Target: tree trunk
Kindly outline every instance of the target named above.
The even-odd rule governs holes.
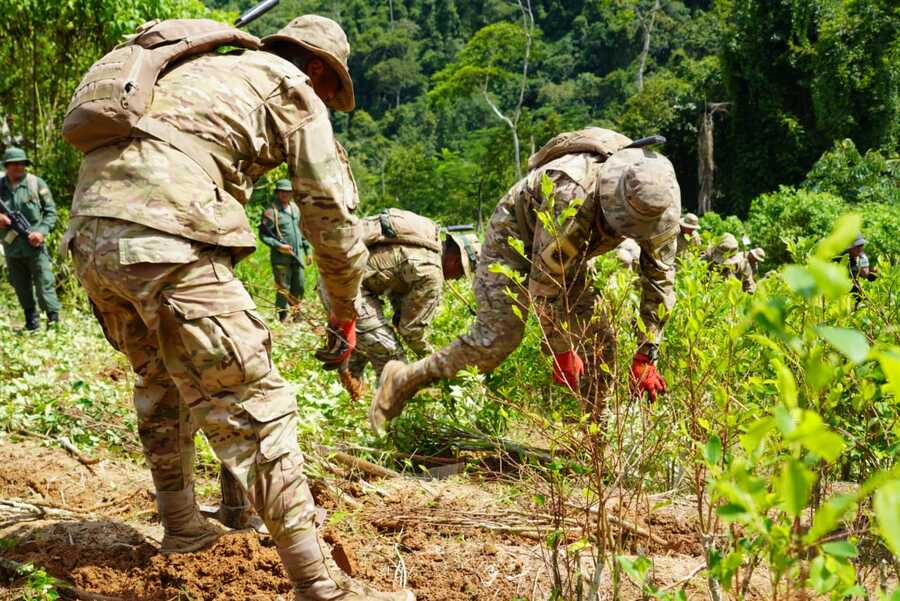
[[[641,26],[643,33],[643,45],[639,60],[636,83],[639,91],[643,90],[643,77],[651,44],[651,37],[654,25],[656,15],[660,8],[660,0],[655,0],[654,4],[648,16],[642,17],[640,12],[636,9],[638,17],[641,22]]]
[[[714,128],[714,117],[717,112],[727,110],[727,103],[712,103],[705,106],[700,125],[697,144],[698,150],[698,179],[699,183],[698,202],[698,214],[702,215],[711,210],[715,191]]]

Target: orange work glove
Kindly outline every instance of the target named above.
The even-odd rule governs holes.
[[[337,321],[332,315],[330,318],[324,347],[316,350],[315,357],[323,363],[326,369],[334,369],[340,367],[348,360],[356,345],[356,319],[344,321]]]
[[[579,389],[579,380],[584,371],[584,365],[582,360],[575,351],[566,351],[566,352],[554,354],[554,365],[553,378],[555,382],[561,385],[568,386],[571,390],[576,391]]]
[[[658,393],[664,393],[668,389],[665,381],[648,355],[639,352],[635,354],[631,367],[631,387],[632,393],[642,397],[644,392],[646,392],[651,402],[655,401]]]

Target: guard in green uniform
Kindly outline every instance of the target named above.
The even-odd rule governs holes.
[[[18,235],[10,227],[10,218],[0,212],[0,236],[3,242],[9,280],[25,313],[26,329],[35,331],[40,325],[37,304],[46,313],[48,325],[59,321],[60,304],[55,291],[55,281],[50,259],[43,240],[57,223],[57,213],[51,192],[44,180],[25,170],[30,163],[24,150],[16,147],[10,147],[4,152],[3,161],[6,173],[0,180],[0,197],[10,211],[22,213],[31,225],[31,230],[27,237]]]
[[[275,199],[270,207],[265,210],[260,225],[260,238],[271,250],[271,265],[276,288],[276,306],[279,319],[284,322],[288,315],[288,305],[294,306],[305,294],[305,282],[304,265],[309,262],[309,245],[300,232],[300,215],[298,207],[292,201],[292,185],[289,179],[281,179],[276,184]]]

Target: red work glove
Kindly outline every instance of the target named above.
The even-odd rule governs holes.
[[[584,371],[584,365],[582,360],[576,352],[572,351],[566,351],[566,352],[554,354],[553,378],[556,383],[568,387],[574,391],[578,390],[580,377]]]
[[[323,363],[326,369],[334,369],[340,367],[348,360],[356,345],[356,319],[344,321],[337,321],[335,317],[331,315],[327,332],[325,346],[317,350],[315,354],[317,359]]]
[[[651,402],[655,401],[658,393],[664,393],[667,389],[666,383],[662,376],[658,371],[648,355],[639,352],[635,354],[631,367],[631,388],[633,393],[642,397],[644,392],[646,392]]]

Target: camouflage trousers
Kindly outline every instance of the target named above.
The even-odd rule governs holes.
[[[529,310],[542,311],[547,309],[529,302],[528,279],[531,267],[531,262],[509,245],[508,238],[522,239],[515,213],[514,199],[508,195],[500,202],[491,219],[477,267],[473,285],[477,308],[476,320],[467,332],[431,356],[429,361],[443,378],[452,378],[463,369],[476,367],[480,372],[489,372],[498,367],[521,343],[525,330],[525,323]],[[581,380],[581,395],[591,404],[596,405],[596,401],[608,387],[607,373],[602,364],[609,364],[615,358],[615,339],[611,331],[608,318],[594,309],[598,296],[582,268],[582,275],[567,286],[568,316],[571,330],[579,342],[575,350],[584,359],[585,373]],[[522,275],[523,281],[520,287],[503,274],[491,269],[496,262]],[[513,307],[517,307],[521,317],[517,316]]]
[[[297,415],[294,393],[271,361],[271,337],[241,282],[234,277],[232,259],[226,250],[173,236],[131,223],[112,219],[86,218],[72,220],[67,236],[79,280],[85,288],[108,341],[127,356],[137,376],[134,393],[140,439],[158,491],[178,491],[192,484],[195,427],[202,429],[220,461],[244,490],[278,546],[284,546],[314,527],[314,507],[302,468],[303,460],[297,441]]]

